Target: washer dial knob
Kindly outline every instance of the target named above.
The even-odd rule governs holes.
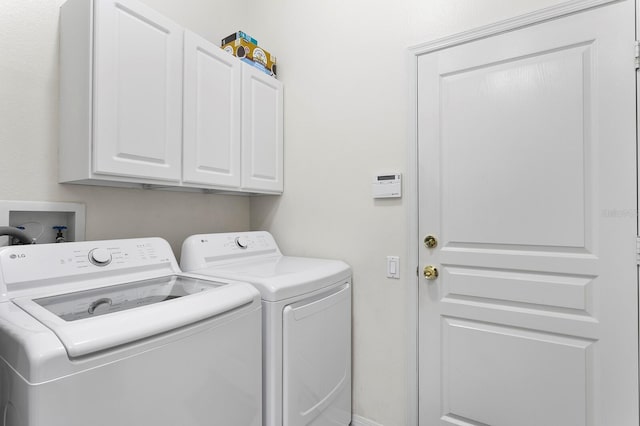
[[[105,266],[111,263],[112,258],[110,252],[105,249],[97,248],[89,251],[89,261],[93,264],[97,266]]]
[[[237,246],[242,249],[247,249],[249,244],[249,243],[246,237],[242,236],[238,236],[240,237],[236,237],[235,241]]]

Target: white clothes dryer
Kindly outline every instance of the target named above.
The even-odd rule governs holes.
[[[233,233],[194,235],[185,240],[182,247],[181,268],[196,274],[245,281],[254,285],[261,292],[263,311],[263,392],[264,426],[348,426],[351,421],[351,269],[343,261],[283,256],[272,236],[266,232]]]
[[[160,238],[135,239],[3,247],[0,251],[0,424],[4,426],[201,426],[210,425],[259,426],[262,420],[261,345],[261,306],[259,293],[251,285],[222,279],[213,280],[182,274],[168,243]]]

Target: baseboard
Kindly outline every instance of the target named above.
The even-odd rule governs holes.
[[[353,415],[352,418],[351,426],[383,426],[383,425],[367,419],[363,417],[355,415]]]

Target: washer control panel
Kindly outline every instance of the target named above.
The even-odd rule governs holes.
[[[133,269],[163,267],[162,268],[178,269],[176,261],[170,246],[166,241],[160,238],[143,238],[140,239],[97,241],[34,245],[19,245],[3,247],[0,251],[0,284],[6,285],[32,281],[52,281],[59,277],[70,277],[102,272],[107,269],[112,271],[125,273],[129,270]]]

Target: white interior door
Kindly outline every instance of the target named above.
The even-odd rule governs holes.
[[[435,248],[419,247],[420,266],[433,265],[440,273],[435,280],[422,280],[419,287],[419,425],[564,426],[638,426],[638,286],[636,257],[636,137],[635,133],[634,2],[627,0],[426,54],[418,57],[418,123],[419,225],[420,239],[431,234],[438,240]]]

